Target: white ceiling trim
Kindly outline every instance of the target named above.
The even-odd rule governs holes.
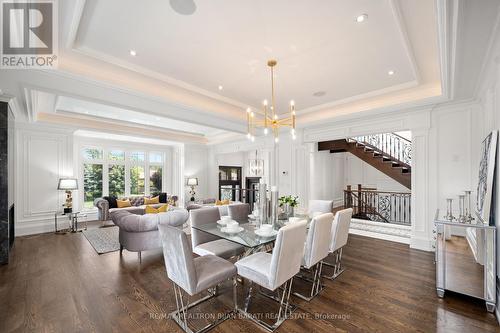
[[[408,58],[409,58],[416,84],[420,84],[421,78],[419,70],[416,61],[413,49],[413,45],[412,45],[408,35],[407,29],[402,17],[400,6],[398,0],[391,0],[390,3],[393,14],[396,20],[399,31],[400,36],[404,42],[403,43]]]
[[[305,114],[317,111],[321,111],[337,106],[354,102],[360,101],[371,97],[375,97],[394,92],[406,89],[411,88],[417,87],[419,85],[417,81],[411,81],[398,85],[392,86],[385,88],[377,90],[347,98],[328,103],[326,103],[308,108],[296,112],[298,115]]]
[[[250,107],[259,114],[261,114],[261,106],[250,105],[207,90],[177,79],[156,72],[109,55],[88,48],[83,46],[79,46],[76,40],[80,24],[86,5],[86,0],[75,0],[77,1],[66,44],[69,49],[74,52],[104,62],[108,64],[117,66],[166,83],[231,105],[242,109],[243,111]],[[406,54],[409,60],[413,74],[416,80],[378,90],[356,95],[343,99],[317,105],[309,108],[296,110],[298,115],[321,110],[348,103],[353,102],[380,95],[418,86],[420,83],[420,75],[411,43],[408,37],[405,24],[403,22],[398,0],[390,0],[390,4]]]

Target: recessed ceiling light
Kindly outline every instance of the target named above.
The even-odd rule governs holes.
[[[395,71],[393,70],[389,70],[388,72],[388,76],[389,75],[391,76],[395,74]]]
[[[130,55],[132,56],[136,56],[137,54],[138,53],[134,50],[130,50]]]
[[[367,20],[368,16],[367,14],[363,14],[356,17],[356,22],[361,23]]]
[[[314,92],[313,95],[313,96],[317,97],[321,97],[325,95],[327,93],[324,91],[316,91],[318,92]]]
[[[218,90],[222,91],[223,90],[223,86],[221,85],[219,85],[218,88]]]

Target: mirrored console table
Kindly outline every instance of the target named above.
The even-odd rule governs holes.
[[[435,255],[436,269],[436,288],[438,297],[442,298],[447,290],[467,295],[485,300],[487,311],[492,313],[495,309],[496,298],[496,227],[474,222],[470,223],[461,223],[454,220],[450,221],[444,218],[446,211],[437,210],[434,222],[436,229],[436,251]]]

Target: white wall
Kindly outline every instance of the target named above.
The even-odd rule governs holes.
[[[27,234],[54,231],[54,213],[61,210],[64,202],[64,194],[57,190],[58,180],[61,177],[73,176],[72,160],[73,156],[73,137],[72,132],[64,129],[39,125],[30,125],[16,122],[15,127],[15,182],[16,186],[15,197],[15,227],[16,237]]]
[[[318,151],[311,155],[310,166],[310,199],[325,200],[334,200],[334,206],[339,206],[343,204],[343,191],[345,184],[345,172],[344,166],[347,153],[340,153],[332,154],[328,151]]]
[[[208,157],[208,147],[204,145],[194,145],[190,144],[185,146],[184,175],[185,178],[198,178],[198,185],[195,189],[196,194],[195,199],[204,199],[208,197],[209,180]],[[190,188],[185,185],[185,196],[186,200],[189,200],[190,196],[189,192]]]

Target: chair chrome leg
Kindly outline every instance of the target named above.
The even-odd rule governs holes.
[[[311,280],[300,275],[297,275],[296,277],[312,283],[310,294],[307,296],[302,294],[298,292],[295,292],[292,294],[304,300],[309,301],[319,294],[322,289],[321,281],[322,263],[320,262],[314,266],[314,268],[311,273],[313,277]]]
[[[141,251],[139,251],[138,254],[139,263],[142,263],[142,258]]]
[[[269,324],[247,312],[248,308],[246,302],[244,310],[238,309],[238,312],[258,325],[263,328],[270,332],[275,331],[285,320],[289,318],[295,307],[289,303],[293,281],[293,278],[284,283],[282,287],[278,288],[281,292],[280,298],[274,297],[261,293],[263,295],[274,300],[278,301],[279,307],[277,319],[274,324]],[[249,292],[247,298],[251,296]]]
[[[235,314],[238,309],[237,300],[237,289],[238,281],[237,277],[234,277],[232,281],[233,283],[233,298],[234,308]]]
[[[249,305],[250,305],[253,288],[253,283],[251,280],[250,282],[247,293],[244,306],[244,312],[248,312]]]
[[[343,273],[345,269],[343,267],[341,263],[343,248],[339,248],[334,254],[335,254],[335,263],[333,264],[323,261],[323,264],[330,267],[333,267],[333,274],[329,276],[328,275],[324,275],[324,277],[328,279],[333,280]]]
[[[120,246],[120,257],[122,255],[124,247],[121,243]]]
[[[190,333],[202,333],[207,331],[213,328],[222,322],[232,317],[236,312],[235,308],[221,316],[218,316],[216,321],[213,322],[198,330],[193,331],[188,324],[188,310],[204,302],[217,296],[213,290],[209,290],[209,292],[207,296],[201,298],[193,303],[189,303],[189,295],[186,295],[186,301],[184,301],[183,293],[181,288],[174,283],[173,284],[177,310],[171,313],[170,312],[170,316],[185,332]],[[234,301],[236,301],[236,281],[233,277],[233,283]]]

